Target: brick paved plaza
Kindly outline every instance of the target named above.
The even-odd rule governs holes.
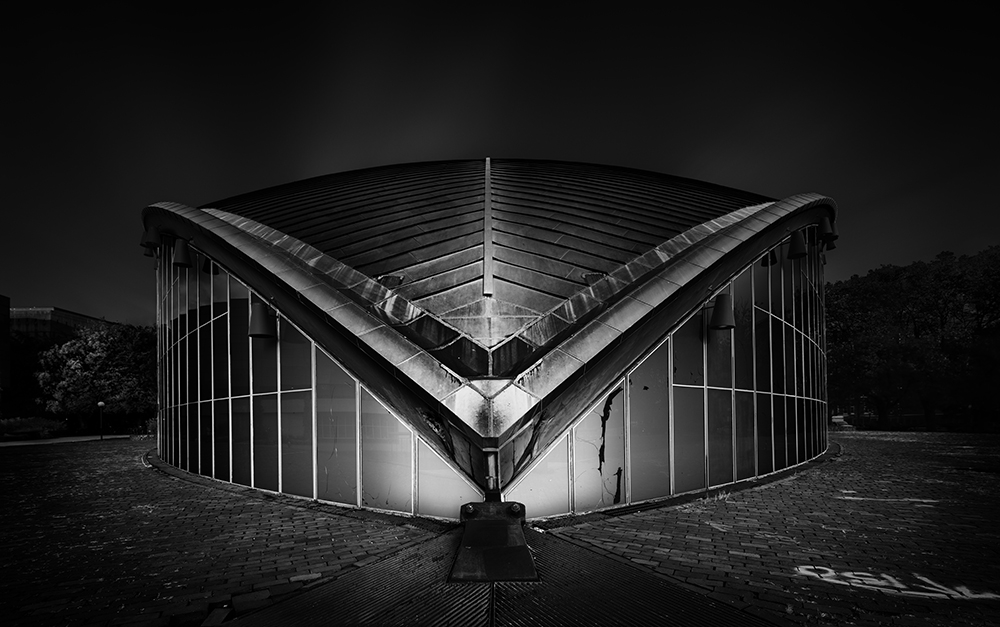
[[[801,472],[713,498],[615,516],[596,515],[535,525],[549,538],[630,565],[638,576],[661,578],[778,625],[983,625],[1000,623],[1000,504],[1000,437],[947,433],[831,433],[833,455]],[[4,572],[0,595],[5,625],[194,625],[253,614],[254,610],[334,590],[327,582],[438,538],[454,526],[431,521],[373,514],[260,493],[191,476],[144,461],[151,442],[115,440],[0,448],[0,505]]]

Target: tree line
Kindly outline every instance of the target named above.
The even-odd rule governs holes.
[[[78,328],[71,339],[53,344],[17,334],[11,337],[12,393],[5,400],[5,418],[29,419],[42,418],[59,422],[62,434],[97,433],[102,417],[97,403],[103,402],[104,433],[142,433],[148,429],[148,421],[155,416],[157,401],[156,327],[122,324],[95,324]]]
[[[1000,414],[1000,246],[994,246],[976,254],[962,257],[949,252],[940,253],[930,262],[919,261],[905,266],[884,266],[826,286],[828,383],[831,411],[859,416],[869,411],[880,428],[900,423],[932,428],[997,429]]]

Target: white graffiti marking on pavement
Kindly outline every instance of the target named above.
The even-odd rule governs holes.
[[[989,592],[975,593],[966,586],[946,587],[916,573],[912,575],[919,583],[908,585],[896,578],[886,574],[877,575],[865,572],[837,572],[830,568],[819,566],[798,566],[796,570],[798,574],[815,577],[829,583],[881,591],[886,593],[931,598],[968,600],[973,599],[1000,599],[1000,595]]]

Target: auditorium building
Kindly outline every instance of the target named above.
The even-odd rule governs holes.
[[[552,161],[486,159],[395,165],[334,174],[253,192],[197,208],[164,201],[143,210],[143,244],[155,259],[159,340],[159,456],[179,469],[258,489],[360,508],[455,519],[466,502],[498,500],[523,502],[528,519],[614,508],[699,492],[794,467],[822,454],[828,443],[823,289],[825,253],[836,245],[836,204],[828,197],[809,192],[780,200],[697,181],[626,168]]]

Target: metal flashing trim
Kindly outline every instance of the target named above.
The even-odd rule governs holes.
[[[491,200],[492,194],[490,172],[490,159],[488,156],[485,161],[485,178],[483,224],[483,296],[489,297],[493,295],[494,286],[493,281],[493,271],[494,249],[492,227],[492,205]]]

